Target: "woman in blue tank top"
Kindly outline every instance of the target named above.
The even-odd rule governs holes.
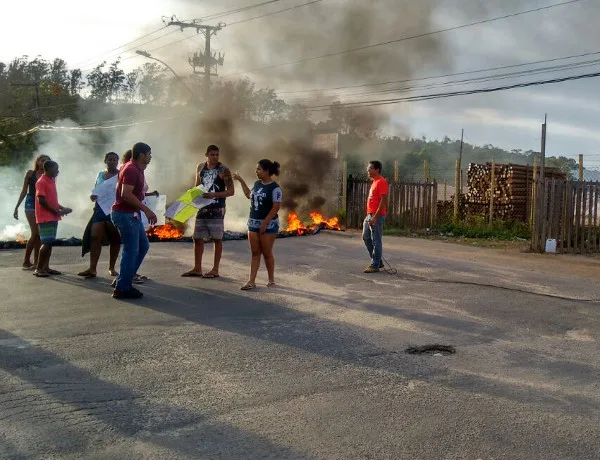
[[[243,189],[245,195],[251,202],[248,224],[248,235],[252,256],[249,281],[240,289],[247,290],[256,288],[256,278],[262,256],[264,259],[268,274],[268,287],[275,286],[273,246],[279,230],[278,214],[282,200],[282,191],[278,183],[273,180],[273,176],[278,176],[280,167],[279,163],[264,159],[259,161],[256,167],[256,175],[258,179],[251,191],[237,172],[232,178],[239,181]]]
[[[14,218],[18,220],[18,209],[25,198],[25,213],[31,232],[31,236],[27,242],[23,264],[22,266],[23,270],[34,270],[37,266],[38,257],[41,244],[38,227],[35,217],[35,198],[36,192],[35,185],[37,181],[44,173],[43,164],[51,158],[48,155],[41,154],[35,157],[33,165],[33,169],[28,171],[25,176],[23,187],[13,214]],[[31,262],[31,255],[33,251],[34,259],[33,265]]]

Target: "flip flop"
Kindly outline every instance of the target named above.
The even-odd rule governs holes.
[[[50,269],[48,271],[49,276],[50,275],[62,275],[62,272],[56,270]]]
[[[29,266],[22,266],[22,270],[27,271],[35,270],[35,266],[33,265]]]
[[[274,282],[269,282],[267,283],[267,287],[275,287],[276,285],[277,284],[273,281]]]
[[[39,277],[49,277],[50,275],[49,273],[41,272],[42,273],[35,271],[33,273],[34,276]]]
[[[86,270],[86,271],[81,272],[76,275],[83,277],[85,279],[95,278],[98,275],[94,274],[93,274]]]
[[[202,276],[204,278],[211,279],[215,278],[219,278],[220,276],[219,274],[211,273],[210,272]]]
[[[247,283],[239,289],[244,290],[251,290],[256,288],[256,284],[252,283]]]
[[[186,272],[181,275],[183,277],[203,277],[205,276],[201,273],[191,272]]]

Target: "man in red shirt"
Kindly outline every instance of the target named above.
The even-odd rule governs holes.
[[[46,161],[44,164],[44,173],[38,180],[35,185],[36,191],[35,212],[36,222],[38,224],[40,237],[42,245],[40,249],[38,264],[36,269],[33,274],[38,277],[47,277],[50,275],[60,275],[60,272],[49,268],[49,262],[52,251],[52,247],[56,238],[58,222],[62,216],[69,214],[72,210],[68,208],[61,206],[58,201],[56,184],[55,180],[59,172],[59,167],[57,163],[53,161]]]
[[[145,179],[144,172],[151,160],[151,148],[147,144],[139,142],[132,147],[132,159],[119,170],[116,192],[116,198],[111,211],[111,220],[120,233],[122,245],[121,263],[118,277],[113,283],[114,290],[113,297],[119,299],[127,299],[140,298],[143,294],[132,286],[133,278],[143,261],[146,254],[149,249],[149,242],[140,215],[140,211],[145,213],[151,226],[156,223],[157,217],[147,206],[143,204]]]
[[[382,164],[380,161],[371,161],[368,165],[367,172],[372,181],[369,194],[367,201],[366,217],[363,224],[363,239],[367,248],[371,261],[370,265],[364,270],[364,273],[371,273],[378,272],[383,267],[382,256],[382,237],[383,225],[387,212],[388,183],[385,178],[381,176]]]

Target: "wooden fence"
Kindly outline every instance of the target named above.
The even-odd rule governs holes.
[[[423,183],[407,183],[390,181],[386,225],[402,228],[407,228],[415,230],[434,227],[437,220],[437,182]],[[367,199],[371,183],[370,179],[349,177],[347,183],[347,203],[346,207],[347,217],[346,225],[350,228],[361,228],[365,216]]]
[[[577,253],[581,254],[600,253],[600,247],[599,214],[598,210],[600,191],[600,182],[571,181],[546,179],[544,183],[540,182],[536,185],[537,191],[531,246],[534,251],[544,252],[547,239],[554,239],[556,243],[556,250],[560,253]]]

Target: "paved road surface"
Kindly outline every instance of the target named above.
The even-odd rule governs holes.
[[[227,242],[220,280],[180,278],[191,261],[191,243],[154,243],[142,271],[153,279],[142,288],[146,295],[141,301],[124,302],[111,299],[108,276],[86,281],[72,275],[84,267],[78,248],[56,248],[54,266],[72,274],[42,280],[20,270],[21,252],[0,250],[0,458],[144,459],[187,458],[226,459],[598,459],[600,454],[599,330],[600,310],[599,262],[589,259],[514,254],[419,240],[387,239],[387,256],[400,273],[364,275],[365,254],[360,238],[322,234],[312,237],[281,239],[276,244],[280,288],[240,292],[248,266],[247,241]],[[457,354],[449,356],[414,356],[403,353],[408,346],[432,343],[455,345]],[[104,253],[100,268],[107,269]]]

